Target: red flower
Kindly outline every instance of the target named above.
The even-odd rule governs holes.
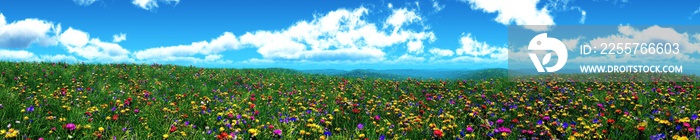
[[[443,132],[440,130],[434,130],[433,133],[436,137],[441,138],[443,136]]]
[[[608,118],[607,123],[611,123],[609,124],[615,123],[615,120],[611,119],[609,119]]]
[[[226,132],[221,132],[220,134],[215,137],[220,140],[227,139],[229,135],[230,134],[224,133]]]
[[[170,128],[169,132],[171,133],[177,130],[177,126],[176,128],[173,124]]]
[[[640,126],[636,129],[638,129],[638,131],[644,131],[645,129],[645,127],[644,126]]]

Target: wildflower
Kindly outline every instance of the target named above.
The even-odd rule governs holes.
[[[361,122],[360,124],[357,125],[357,128],[360,130],[362,130],[364,126]]]
[[[72,123],[67,123],[69,124],[64,125],[63,128],[68,130],[71,131],[75,130],[76,129],[76,125]]]
[[[163,139],[166,139],[170,136],[168,134],[164,134],[162,135]]]
[[[498,124],[501,124],[505,121],[503,119],[499,119],[495,122]]]
[[[177,129],[178,128],[173,125],[172,124],[169,130],[170,134],[171,133],[177,130]]]
[[[251,133],[252,136],[254,137],[258,135],[258,130],[256,129],[249,129],[248,132]]]
[[[472,132],[475,130],[471,127],[473,126],[467,126],[466,131],[471,133]]]
[[[440,130],[438,129],[433,131],[433,135],[437,137],[437,138],[441,138],[443,136],[443,132]]]
[[[281,136],[282,135],[282,131],[279,129],[277,129],[273,131],[273,134],[276,135]]]

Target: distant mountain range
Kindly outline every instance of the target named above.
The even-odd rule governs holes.
[[[405,79],[407,78],[428,79],[485,79],[502,77],[506,77],[508,74],[507,70],[502,68],[495,68],[491,69],[469,70],[456,70],[434,69],[430,70],[408,69],[395,69],[383,70],[365,69],[351,70],[351,71],[332,69],[310,70],[299,70],[300,72],[310,74],[319,74],[332,76],[355,77],[369,77],[387,79]]]

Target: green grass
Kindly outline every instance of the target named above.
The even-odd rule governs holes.
[[[466,80],[412,79],[386,79],[370,77],[349,77],[306,74],[286,69],[214,69],[169,65],[101,64],[62,64],[23,62],[0,62],[0,102],[3,106],[0,110],[0,130],[4,130],[3,138],[14,139],[52,139],[72,137],[76,139],[161,139],[167,134],[169,139],[215,139],[221,133],[233,134],[240,139],[248,139],[253,135],[249,130],[257,129],[256,139],[378,139],[382,136],[387,139],[519,139],[523,138],[558,139],[572,138],[585,139],[649,139],[651,135],[664,134],[666,139],[687,137],[692,139],[698,136],[697,131],[688,131],[700,125],[693,117],[700,113],[698,84],[693,82],[561,82],[542,80],[535,82],[510,82],[502,73],[470,75]],[[75,130],[67,130],[62,126],[71,123],[78,125]],[[20,132],[16,137],[9,134],[10,128]],[[280,137],[272,133],[277,129],[283,131]],[[442,136],[436,136],[435,130],[443,132]],[[124,103],[129,98],[133,99],[128,106]],[[361,130],[357,128],[359,123],[365,126]],[[533,134],[521,133],[532,129]],[[495,131],[509,129],[510,133]],[[467,132],[466,128],[472,128],[474,132]],[[106,119],[116,115],[118,119]],[[644,125],[644,131],[637,130]],[[293,118],[297,121],[285,121]],[[34,111],[27,110],[33,106]],[[106,130],[99,131],[100,126]],[[176,130],[169,132],[173,126]]]

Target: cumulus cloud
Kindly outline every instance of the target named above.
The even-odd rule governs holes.
[[[85,32],[74,29],[71,27],[70,27],[60,35],[59,40],[62,44],[72,46],[84,46],[88,43],[89,39],[89,35]]]
[[[471,6],[471,9],[477,10],[481,10],[487,13],[497,13],[497,16],[494,20],[499,23],[506,25],[509,25],[513,23],[517,25],[553,25],[555,24],[548,8],[547,7],[539,8],[536,7],[539,0],[467,0]],[[529,28],[532,30],[539,31],[544,31],[549,29],[547,28]],[[529,26],[532,27],[547,27],[545,26]],[[509,4],[502,4],[507,3]]]
[[[113,41],[111,42],[119,43],[117,42],[125,41],[126,39],[126,34],[122,33],[118,34],[113,35]]]
[[[84,6],[88,6],[92,4],[98,0],[73,0],[75,4],[76,3],[77,5]]]
[[[455,55],[453,54],[455,53],[451,50],[447,49],[434,48],[432,48],[428,51],[432,54],[440,57],[447,57]]]
[[[502,60],[506,60],[507,58],[507,48],[505,47],[492,46],[484,42],[481,42],[472,37],[470,33],[469,34],[463,35],[460,39],[460,41],[461,47],[455,50],[455,54],[459,55],[463,55],[482,58],[487,59]]]
[[[158,8],[158,3],[173,4],[177,5],[178,4],[180,0],[132,0],[132,4],[143,9],[147,10],[151,10],[157,8]]]
[[[129,51],[123,48],[119,44],[108,42],[104,42],[97,38],[90,39],[89,34],[83,31],[75,29],[70,27],[60,35],[59,39],[60,43],[64,45],[66,49],[69,53],[73,53],[88,60],[104,62],[125,62],[130,61],[129,55],[130,53]]]
[[[369,10],[364,7],[360,7],[353,10],[343,9],[332,11],[324,15],[316,16],[312,21],[300,21],[286,29],[278,31],[262,31],[248,32],[240,37],[240,44],[251,45],[258,48],[257,52],[261,54],[265,59],[278,60],[310,60],[315,61],[320,60],[341,61],[345,60],[368,61],[376,61],[383,60],[385,52],[382,49],[386,47],[405,44],[407,51],[411,53],[421,53],[423,48],[423,41],[433,42],[435,39],[434,33],[427,31],[416,31],[405,29],[404,26],[408,24],[421,22],[422,18],[414,11],[403,8],[396,9],[392,9],[392,13],[384,23],[373,23],[364,19]],[[384,25],[378,28],[377,24]]]
[[[78,62],[78,59],[73,56],[66,55],[60,54],[56,55],[41,55],[40,58],[42,60],[53,62]]]
[[[53,23],[41,20],[31,18],[13,22],[8,24],[6,20],[4,15],[0,14],[0,48],[23,49],[29,47],[31,44],[36,43],[43,46],[53,45],[56,43],[55,39],[51,37],[51,33],[60,32],[60,25],[54,25]]]
[[[0,13],[0,27],[4,26],[6,24],[6,20],[4,14]]]
[[[424,62],[426,58],[417,56],[407,54],[403,54],[405,55],[402,55],[392,62],[395,63],[417,63]]]
[[[6,50],[0,49],[0,60],[20,61],[36,61],[37,59],[34,53],[28,51],[22,50]]]
[[[211,60],[217,57],[216,53],[217,54],[226,50],[234,50],[241,49],[237,38],[230,32],[226,32],[219,37],[208,42],[206,41],[194,42],[188,45],[182,45],[162,47],[145,49],[134,53],[136,59],[141,60],[155,61],[158,60],[165,60],[169,61],[174,60],[188,60],[190,61],[195,60],[193,56],[197,54],[208,55],[208,59]],[[220,54],[218,57],[221,58]]]

